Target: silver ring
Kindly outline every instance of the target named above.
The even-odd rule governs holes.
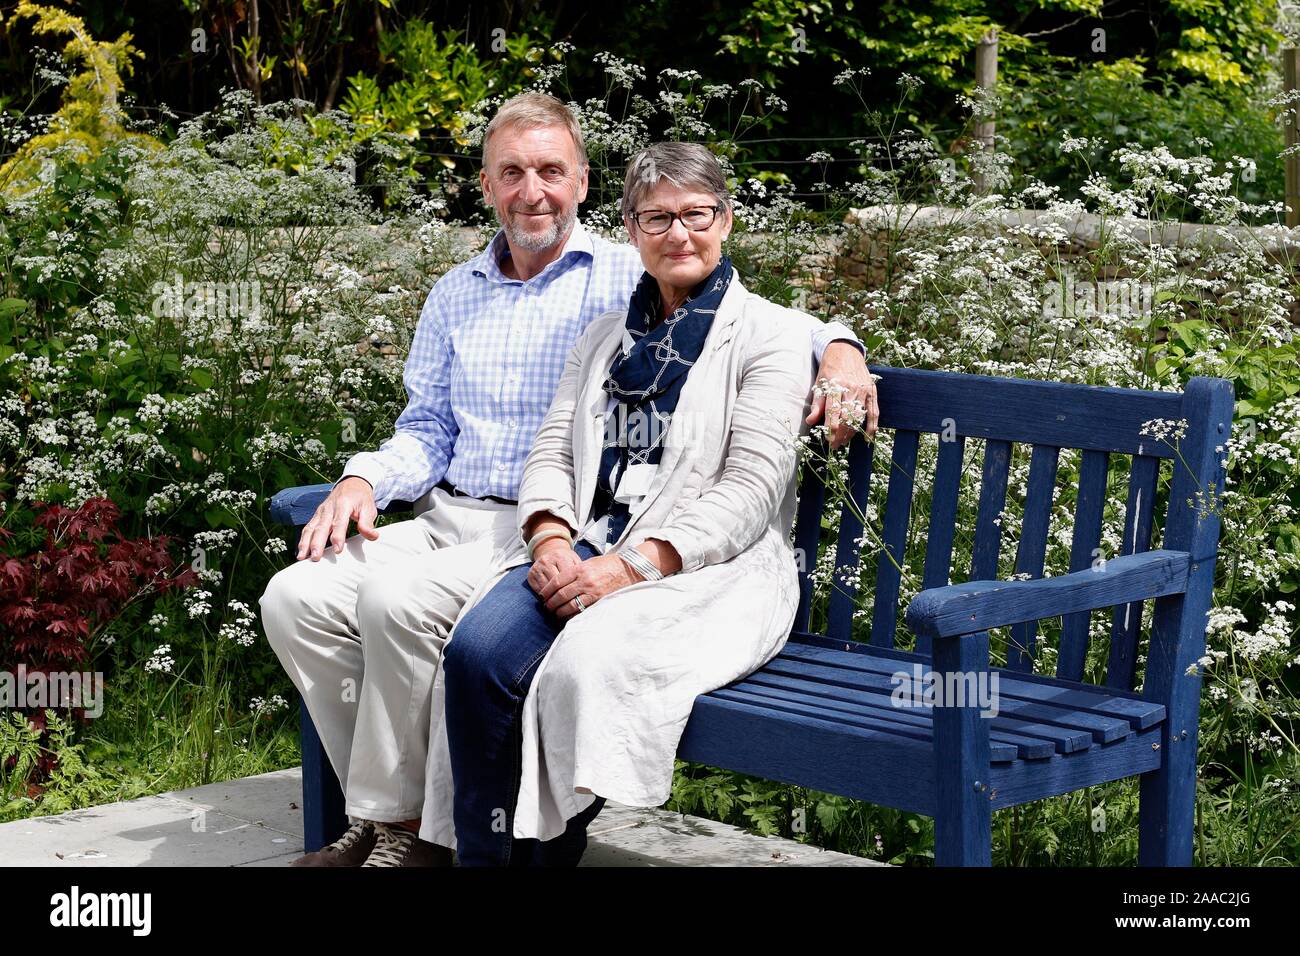
[[[579,596],[575,596],[572,600],[579,612],[585,611],[586,607]]]

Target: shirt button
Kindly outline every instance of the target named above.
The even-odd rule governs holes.
[[[514,428],[517,426],[517,422],[513,419],[508,422],[508,424],[510,428]]]
[[[499,464],[498,463],[497,470],[500,471],[505,471],[506,467],[507,466],[503,463]]]

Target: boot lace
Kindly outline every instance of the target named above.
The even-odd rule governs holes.
[[[377,842],[363,866],[379,866],[400,867],[416,841],[416,835],[411,831],[377,822],[375,825]]]

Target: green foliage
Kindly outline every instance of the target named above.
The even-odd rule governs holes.
[[[1238,196],[1251,203],[1280,200],[1284,193],[1284,170],[1279,155],[1285,144],[1277,112],[1261,95],[1245,90],[1215,88],[1207,84],[1148,80],[1140,62],[1130,60],[1086,66],[1076,71],[1051,68],[1030,74],[1004,88],[997,120],[998,147],[1013,159],[1019,180],[1031,178],[1068,190],[1079,180],[1081,171],[1103,175],[1117,189],[1124,181],[1117,165],[1106,160],[1112,147],[1133,144],[1151,149],[1162,145],[1178,156],[1206,155],[1223,164],[1239,156],[1253,165],[1237,179]],[[1091,143],[1085,151],[1067,154],[1060,149],[1064,137],[1083,137]]]
[[[9,23],[25,19],[34,19],[34,32],[39,35],[70,35],[64,54],[68,61],[80,63],[82,69],[71,78],[58,111],[50,118],[50,130],[29,140],[0,169],[0,191],[29,190],[41,173],[38,156],[57,147],[72,151],[84,161],[92,159],[109,143],[127,138],[149,146],[155,143],[151,138],[126,131],[125,116],[119,102],[122,92],[122,73],[130,75],[132,58],[142,55],[131,44],[131,34],[125,33],[114,42],[98,41],[90,36],[83,21],[61,9],[22,1],[17,7]]]
[[[1160,50],[1153,79],[1202,81],[1218,85],[1247,85],[1269,68],[1280,38],[1272,26],[1277,6],[1275,0],[1177,0],[1163,5],[1160,18],[1137,27],[1131,19],[1106,19],[1107,5],[1100,0],[1003,0],[994,4],[975,0],[930,0],[926,2],[888,2],[880,5],[878,24],[865,44],[886,65],[917,74],[937,89],[969,89],[971,52],[979,37],[990,27],[998,28],[1002,72],[1017,78],[1037,70],[1050,61],[1063,59],[1076,66],[1115,55],[1115,49],[1128,49],[1140,56]],[[1077,27],[1078,33],[1049,47],[1056,31],[1044,32],[1045,24]],[[1098,50],[1096,29],[1103,31],[1106,47]]]
[[[769,3],[746,5],[740,9],[719,9],[711,15],[724,51],[735,56],[738,62],[752,69],[764,84],[775,84],[782,70],[796,67],[822,53],[835,63],[847,62],[843,50],[856,44],[866,45],[871,33],[855,10],[853,0],[842,2],[819,0],[777,0]],[[825,41],[833,36],[837,43],[828,47]]]
[[[677,760],[672,795],[664,809],[710,818],[766,836],[778,836],[829,850],[860,855],[894,865],[919,865],[933,860],[933,820],[920,815],[859,802],[843,797]]]
[[[543,55],[526,32],[501,37],[492,57],[484,57],[477,46],[462,41],[457,30],[449,28],[440,34],[430,22],[410,19],[400,29],[380,36],[381,71],[377,76],[361,73],[350,76],[342,108],[352,117],[356,128],[355,138],[362,143],[382,134],[392,134],[408,143],[407,169],[428,176],[430,167],[454,168],[454,145],[467,146],[461,113],[489,97],[506,96],[519,90]]]
[[[202,691],[181,680],[168,687],[145,675],[127,674],[107,693],[105,714],[76,731],[57,712],[45,711],[49,733],[42,747],[41,734],[16,712],[0,718],[0,822],[57,813],[296,766],[301,762],[296,712],[248,711],[229,704],[214,711],[205,708]],[[39,762],[54,762],[51,774],[38,779],[34,770]]]
[[[123,184],[129,170],[130,156],[112,147],[88,158],[78,149],[58,144],[34,149],[26,155],[45,169],[46,185],[21,206],[23,213],[0,217],[0,263],[5,266],[4,294],[8,297],[0,312],[0,358],[9,357],[27,332],[35,336],[32,347],[47,357],[63,346],[48,310],[75,307],[86,301],[94,281],[95,262],[104,251],[120,242],[127,210]],[[14,269],[14,263],[20,258],[46,268]]]
[[[91,650],[114,687],[144,686],[136,733],[147,740],[149,722],[169,716],[157,739],[176,749],[168,780],[205,782],[233,767],[253,773],[266,763],[230,736],[247,736],[250,723],[285,707],[266,703],[288,688],[273,653],[252,628],[256,601],[286,550],[281,529],[269,524],[266,499],[281,486],[329,479],[351,453],[385,438],[404,399],[400,366],[428,287],[461,253],[457,235],[440,223],[437,203],[424,203],[388,217],[375,212],[348,172],[349,151],[319,142],[312,124],[281,107],[256,108],[245,94],[232,97],[225,109],[187,124],[165,150],[143,150],[130,141],[110,143],[89,163],[56,146],[35,154],[49,172],[20,198],[0,198],[0,526],[24,534],[34,500],[70,503],[107,493],[123,508],[132,538],[167,533],[185,540],[185,557],[203,581],[197,590],[150,600],[120,615]],[[277,163],[291,154],[302,157],[300,168],[285,171]],[[109,710],[126,706],[117,692],[106,701]]]
[[[1170,44],[1159,65],[1173,75],[1184,75],[1218,85],[1244,86],[1268,67],[1270,54],[1277,48],[1278,35],[1273,26],[1279,5],[1274,0],[1169,0],[1168,6],[1174,15],[1175,26],[1168,31],[1172,35],[1176,32],[1176,42]]]
[[[30,725],[24,715],[16,712],[6,714],[0,721],[0,820],[13,816],[57,814],[67,810],[102,802],[110,791],[103,774],[83,754],[84,744],[73,742],[74,725],[52,710],[45,710],[48,737],[42,745],[40,732]],[[33,779],[35,768],[44,754],[54,759],[54,768],[49,778],[37,784]]]

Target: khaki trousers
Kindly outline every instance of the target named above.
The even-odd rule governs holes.
[[[333,767],[344,788],[347,814],[352,817],[390,823],[421,817],[429,742],[431,688],[441,665],[443,648],[459,613],[477,585],[491,573],[494,553],[517,539],[516,507],[486,500],[453,496],[436,487],[418,503],[415,519],[378,528],[379,539],[370,542],[358,534],[348,538],[341,554],[328,547],[320,560],[303,559],[275,574],[259,601],[265,633],[286,672],[301,693]]]

